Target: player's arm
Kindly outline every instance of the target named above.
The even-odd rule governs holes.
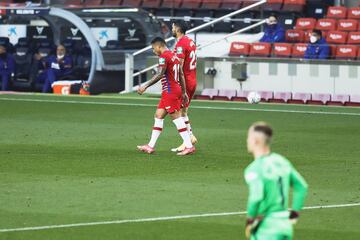
[[[296,169],[292,167],[292,170],[290,176],[290,183],[293,189],[293,194],[292,209],[290,213],[290,220],[295,224],[299,216],[299,212],[303,207],[304,203],[307,193],[308,189],[308,185],[305,180]]]
[[[183,105],[184,104],[185,104],[189,101],[186,91],[186,83],[183,69],[184,65],[184,59],[180,58],[179,57],[180,63],[180,69],[179,73],[180,71],[179,81],[181,86],[182,92]]]
[[[156,74],[146,83],[142,86],[141,85],[137,91],[139,95],[143,94],[146,90],[148,88],[156,83],[161,79],[163,78],[166,71],[167,65],[166,67],[166,63],[165,65],[160,66],[160,69],[157,74]]]
[[[249,194],[247,206],[247,216],[245,234],[248,239],[252,230],[252,229],[257,228],[256,227],[261,220],[261,216],[258,215],[258,210],[261,202],[264,198],[264,185],[259,175],[255,172],[250,171],[245,173],[245,179],[248,185],[249,190]]]

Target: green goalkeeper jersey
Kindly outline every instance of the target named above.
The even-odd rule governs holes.
[[[302,209],[307,190],[307,185],[304,179],[296,170],[287,159],[280,155],[272,152],[271,154],[257,158],[245,169],[245,179],[249,189],[249,194],[247,208],[247,213],[249,218],[254,218],[259,216],[268,217],[285,212],[288,210],[290,188],[293,188],[292,205],[292,209],[298,211]]]

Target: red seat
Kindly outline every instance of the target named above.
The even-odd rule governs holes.
[[[336,30],[336,22],[338,22],[334,19],[331,19],[325,18],[323,19],[319,19],[317,22],[315,29],[323,31],[329,31]]]
[[[302,12],[304,9],[306,2],[305,0],[284,0],[284,2],[282,10],[285,11],[298,12]]]
[[[195,9],[199,8],[202,2],[202,0],[183,0],[183,2],[181,6],[182,8],[191,9]]]
[[[84,2],[85,6],[100,6],[102,2],[102,0],[87,0]]]
[[[337,47],[335,59],[340,59],[353,60],[357,58],[357,55],[358,47],[353,45],[341,45],[337,46]]]
[[[305,43],[309,43],[310,42],[310,38],[312,33],[312,31],[306,31],[304,37],[304,41]],[[322,32],[322,34],[323,36],[325,32]]]
[[[338,21],[338,25],[337,30],[342,31],[357,31],[358,27],[358,20],[350,19],[342,19]]]
[[[288,42],[295,43],[302,42],[304,41],[305,33],[304,31],[300,30],[293,30],[291,29],[286,31],[286,41]]]
[[[348,43],[349,44],[360,44],[360,32],[350,32],[348,36],[347,44]]]
[[[326,38],[327,43],[332,44],[345,44],[347,40],[347,36],[348,34],[347,32],[337,31],[329,31]]]
[[[82,5],[82,1],[80,0],[65,0],[64,3],[65,6],[71,6],[73,5],[78,6]]]
[[[242,4],[242,2],[238,0],[222,0],[221,8],[224,9],[231,9],[236,10],[240,8]]]
[[[161,0],[143,0],[142,7],[153,8],[159,8],[161,3]]]
[[[164,8],[179,8],[182,2],[182,0],[163,0],[161,7]]]
[[[307,48],[307,44],[303,43],[298,43],[293,45],[292,53],[292,57],[295,58],[303,58],[305,54]]]
[[[211,9],[218,9],[220,7],[221,1],[222,0],[203,0],[202,6],[201,6],[202,8]]]
[[[231,45],[229,55],[232,56],[247,56],[249,55],[250,45],[249,43],[237,42],[232,42]]]
[[[281,8],[283,4],[284,0],[268,0],[267,3],[266,2],[263,6],[263,9],[267,11],[279,11]]]
[[[271,44],[269,43],[252,43],[250,47],[250,51],[249,55],[252,56],[258,56],[265,57],[269,57],[271,52]]]
[[[355,8],[350,8],[348,11],[348,18],[351,19],[356,19],[360,20],[360,7],[353,7]]]
[[[123,0],[104,0],[103,3],[103,5],[112,6],[116,6],[121,5],[122,1]]]
[[[331,59],[335,59],[336,55],[337,47],[337,45],[329,45],[330,49],[330,54],[329,58]]]
[[[311,18],[299,18],[298,20],[297,18],[296,27],[295,25],[296,30],[313,30],[315,28],[316,20],[317,19]]]
[[[123,0],[123,1],[122,5],[124,6],[139,7],[140,7],[141,3],[141,0]]]
[[[328,9],[327,13],[327,17],[329,18],[344,19],[347,17],[347,9],[346,7],[336,6],[330,6]]]
[[[273,46],[273,55],[277,57],[281,57],[288,58],[291,56],[292,48],[292,44],[286,43],[275,43]]]

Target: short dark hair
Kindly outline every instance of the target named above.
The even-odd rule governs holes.
[[[311,32],[314,33],[319,36],[322,37],[322,31],[320,30],[315,29]]]
[[[173,24],[177,27],[178,27],[180,32],[184,34],[185,34],[188,29],[188,26],[186,22],[181,20],[176,20],[178,21],[174,21]]]
[[[272,17],[274,17],[277,21],[278,19],[278,15],[275,13],[270,13],[269,18]]]
[[[259,132],[265,135],[266,137],[266,142],[269,143],[270,143],[271,139],[273,135],[273,130],[270,125],[264,122],[258,122],[253,124],[253,129],[255,132]]]
[[[163,38],[159,37],[155,37],[151,42],[151,44],[157,44],[166,45],[166,42]]]

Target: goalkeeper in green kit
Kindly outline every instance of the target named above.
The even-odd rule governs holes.
[[[299,211],[302,209],[307,192],[307,184],[302,176],[296,170],[286,158],[278,154],[270,152],[270,144],[273,131],[269,125],[263,122],[258,122],[251,126],[248,133],[247,143],[248,151],[253,154],[255,159],[245,170],[245,179],[249,189],[249,194],[247,206],[247,217],[245,234],[247,239],[256,240],[291,240],[293,235],[293,229],[292,225],[296,222],[299,216]],[[288,210],[289,198],[289,193],[291,188],[293,189],[292,206],[291,211]]]

